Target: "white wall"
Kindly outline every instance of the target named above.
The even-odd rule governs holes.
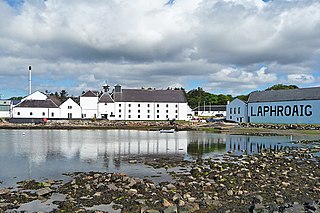
[[[226,116],[226,111],[198,111],[198,116],[216,116],[218,114],[223,114],[221,115]]]
[[[82,112],[83,118],[92,118],[97,117],[98,111],[98,97],[80,97],[80,105],[82,109]]]
[[[247,122],[247,104],[239,99],[236,98],[227,105],[226,118],[226,120],[232,121],[240,123],[241,122]]]
[[[187,120],[187,112],[188,107],[186,103],[172,103],[138,102],[120,102],[122,103],[117,102],[115,105],[115,120],[166,120],[170,119],[183,120]]]
[[[71,118],[81,118],[82,114],[81,107],[75,102],[70,98],[64,102],[64,103],[60,105],[60,118],[68,118],[69,113],[71,113]]]
[[[15,118],[59,118],[60,116],[60,109],[58,108],[39,108],[21,107],[15,107],[13,108],[12,117]]]
[[[115,103],[98,103],[98,116],[96,117],[101,118],[102,118],[102,115],[105,114],[107,115],[107,119],[111,120],[115,120],[114,119],[113,117],[110,117],[110,115],[114,114],[114,108]]]
[[[320,100],[312,100],[310,101],[297,101],[275,102],[253,103],[248,103],[248,117],[249,115],[248,121],[254,123],[271,123],[294,124],[320,124]]]

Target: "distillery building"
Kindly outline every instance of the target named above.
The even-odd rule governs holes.
[[[247,102],[236,99],[229,103],[227,107],[227,120],[241,123],[242,122],[280,124],[320,124],[320,87],[314,87],[310,88],[305,88],[285,90],[276,90],[260,91],[251,93]]]
[[[312,88],[306,88],[286,90],[275,90],[256,92],[251,93],[248,100],[248,122],[257,123],[266,123],[289,124],[320,124],[320,87],[314,87]]]

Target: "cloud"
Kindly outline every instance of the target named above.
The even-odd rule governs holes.
[[[315,80],[310,79],[311,74],[317,79],[319,74],[315,70],[320,64],[317,59],[320,55],[320,3],[316,0],[303,1],[221,0],[177,0],[173,1],[163,0],[139,0],[133,1],[125,0],[93,1],[77,0],[64,1],[60,0],[26,0],[16,6],[0,0],[0,89],[10,94],[18,92],[23,93],[27,84],[26,70],[29,64],[33,66],[33,76],[42,84],[35,84],[35,88],[41,89],[50,88],[63,88],[75,92],[89,88],[99,88],[105,80],[114,83],[119,83],[125,86],[138,88],[142,86],[149,87],[166,88],[174,85],[202,87],[232,93],[258,89],[272,83],[280,83],[294,79],[297,84],[312,86]],[[201,81],[201,85],[194,84]]]
[[[301,84],[311,83],[315,82],[315,77],[313,75],[303,74],[291,74],[287,76],[288,78],[288,82],[298,84],[298,83]]]

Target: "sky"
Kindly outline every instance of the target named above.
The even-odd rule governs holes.
[[[320,0],[135,0],[89,0],[0,0],[0,98],[9,98],[13,96],[26,96],[28,92],[28,66],[32,66],[32,90],[48,91],[52,92],[66,90],[69,94],[77,96],[89,89],[99,90],[106,81],[110,85],[120,84],[125,88],[149,88],[165,89],[169,87],[182,87],[189,90],[199,87],[214,94],[230,94],[234,96],[257,90],[262,90],[275,84],[292,84],[302,87],[320,86]]]

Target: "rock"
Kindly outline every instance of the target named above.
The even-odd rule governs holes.
[[[233,195],[233,191],[232,190],[228,190],[227,193],[228,196],[232,196]]]
[[[285,187],[287,187],[291,184],[287,182],[286,182],[282,182],[282,185]]]
[[[279,204],[283,204],[284,203],[284,199],[280,197],[277,197],[276,199],[276,203]]]
[[[135,189],[129,189],[128,191],[128,195],[131,196],[133,196],[137,194],[137,190]]]
[[[263,197],[261,195],[258,195],[254,196],[252,203],[253,204],[259,204],[263,202]]]
[[[11,205],[11,203],[0,203],[0,209],[7,207]]]
[[[192,197],[188,197],[188,202],[192,203],[195,202],[196,198]]]
[[[111,183],[113,184],[109,184],[108,183],[107,188],[112,191],[117,191],[118,189],[118,188],[115,184]]]
[[[185,206],[185,202],[183,200],[179,200],[178,205],[178,206],[183,207],[181,206]]]
[[[166,208],[163,210],[163,213],[177,213],[178,211],[177,206],[170,206]]]
[[[172,198],[173,203],[174,202],[181,199],[183,197],[178,193],[176,193]]]
[[[36,194],[38,196],[43,196],[48,194],[52,192],[52,190],[51,189],[47,187],[48,188],[44,188],[37,191]]]
[[[10,189],[0,189],[0,195],[4,195],[10,193]]]
[[[136,203],[141,205],[145,205],[146,204],[146,200],[144,199],[139,199],[135,200]]]
[[[162,204],[164,207],[173,206],[173,204],[169,202],[169,201],[164,198],[163,197]]]
[[[92,196],[96,197],[100,197],[102,193],[101,192],[97,192]]]
[[[175,185],[174,185],[170,183],[171,184],[166,185],[166,187],[168,190],[172,190],[176,189]]]

